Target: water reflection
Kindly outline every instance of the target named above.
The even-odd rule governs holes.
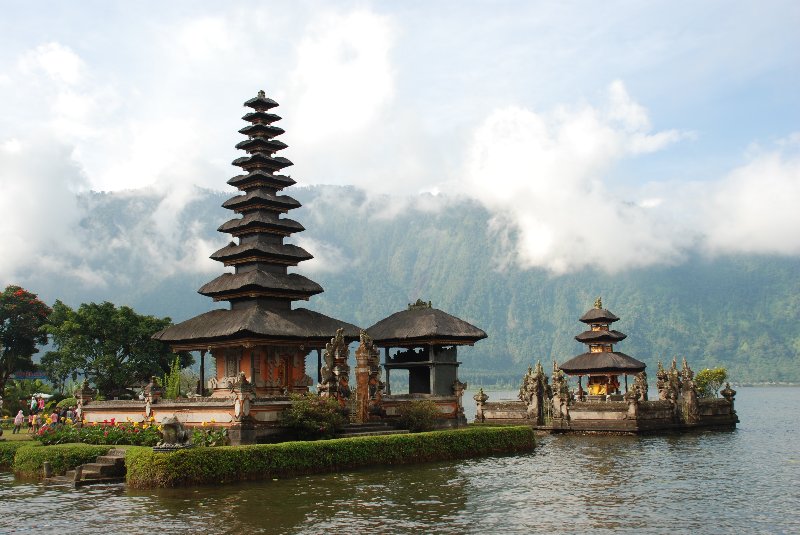
[[[555,436],[543,438],[534,453],[455,462],[385,468],[256,483],[154,491],[134,491],[119,487],[88,487],[77,491],[14,481],[9,473],[0,473],[0,533],[32,532],[133,533],[157,532],[170,533],[310,533],[351,531],[369,533],[569,533],[646,532],[751,533],[800,532],[800,451],[796,437],[800,389],[742,389],[737,404],[742,423],[738,431],[643,437]],[[763,418],[763,407],[770,407],[770,418]]]

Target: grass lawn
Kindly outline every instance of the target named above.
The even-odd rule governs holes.
[[[8,431],[4,430],[3,434],[0,438],[4,439],[8,441],[33,441],[32,435],[28,434],[27,430],[23,430],[23,431],[17,434],[12,434],[10,430]]]

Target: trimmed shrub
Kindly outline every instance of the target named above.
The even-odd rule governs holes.
[[[67,397],[58,402],[56,405],[57,408],[61,408],[76,407],[78,404],[78,400],[73,397]]]
[[[318,441],[211,448],[195,448],[166,453],[156,453],[146,448],[128,448],[126,457],[127,481],[131,487],[140,488],[169,487],[198,484],[211,484],[294,476],[303,474],[332,472],[360,467],[394,465],[453,459],[533,450],[534,444],[534,430],[527,426],[512,427],[481,427],[413,434],[358,437]]]
[[[30,447],[23,447],[18,449],[14,458],[13,469],[16,474],[23,477],[41,477],[43,464],[45,461],[49,461],[55,474],[61,474],[82,464],[93,462],[97,457],[106,453],[110,450],[111,446],[100,446],[81,444],[65,444],[61,445],[42,447],[38,446]]]
[[[403,428],[415,433],[425,431],[429,431],[434,429],[438,418],[441,414],[434,401],[429,400],[415,400],[399,406],[399,412],[398,425]]]
[[[4,442],[0,442],[0,469],[7,470],[13,468],[14,458],[17,450],[22,447],[30,447],[39,444],[29,441],[6,441]]]
[[[291,429],[299,439],[312,440],[334,437],[337,431],[347,423],[347,418],[336,400],[329,398],[323,398],[314,394],[292,395],[292,406],[283,413],[283,425]]]

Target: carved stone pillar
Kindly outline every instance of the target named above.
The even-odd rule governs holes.
[[[336,334],[326,346],[324,356],[325,364],[322,370],[323,381],[318,386],[318,391],[321,397],[332,397],[338,400],[341,407],[345,407],[346,401],[350,396],[349,379],[349,365],[346,363],[350,352],[344,339],[343,329],[337,329]]]
[[[457,418],[462,424],[466,424],[466,418],[464,413],[463,402],[463,394],[467,387],[468,387],[467,383],[463,383],[457,379],[453,383],[452,388],[453,392],[457,399]]]
[[[489,398],[484,392],[481,387],[478,392],[472,397],[476,402],[476,421],[483,422],[485,421],[485,417],[483,412],[483,408],[485,403]]]
[[[355,412],[355,420],[359,423],[364,423],[369,420],[370,406],[370,397],[371,361],[373,358],[373,354],[377,352],[370,337],[362,330],[360,334],[360,343],[355,353],[356,363],[355,373],[356,387]]]

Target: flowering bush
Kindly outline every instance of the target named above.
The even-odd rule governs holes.
[[[154,424],[152,419],[142,423],[134,421],[117,422],[113,419],[99,423],[89,423],[84,421],[82,426],[71,425],[69,420],[63,424],[53,424],[48,421],[33,437],[44,445],[72,443],[81,443],[101,445],[123,445],[154,446],[161,440],[160,427]]]
[[[224,446],[228,444],[228,434],[226,428],[218,428],[213,426],[209,426],[206,422],[202,422],[202,427],[192,429],[192,443],[198,446],[209,447],[220,446]]]
[[[334,437],[337,431],[347,423],[347,418],[337,402],[331,398],[325,398],[312,394],[292,396],[292,406],[283,413],[283,424],[293,430],[300,439],[321,439]]]

